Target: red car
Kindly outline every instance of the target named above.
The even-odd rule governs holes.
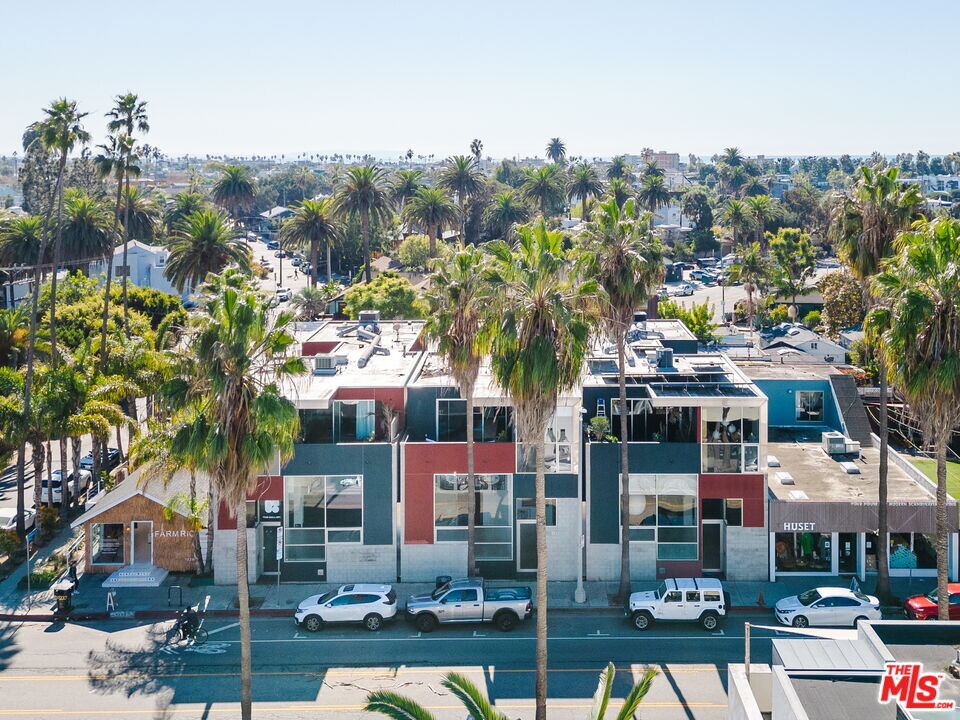
[[[937,618],[937,592],[935,588],[926,595],[918,595],[907,599],[903,605],[908,619],[928,620]],[[949,599],[949,620],[960,620],[960,583],[948,583]]]

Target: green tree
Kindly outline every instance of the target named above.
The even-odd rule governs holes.
[[[179,226],[168,245],[170,254],[163,274],[181,293],[185,287],[193,289],[200,285],[210,273],[218,273],[233,264],[246,274],[251,271],[251,252],[246,242],[237,236],[237,231],[229,219],[222,211],[202,210],[189,215]]]
[[[390,193],[391,199],[399,209],[401,216],[403,216],[408,201],[416,194],[418,190],[424,186],[423,177],[423,172],[419,170],[397,170],[390,184]]]
[[[335,212],[343,219],[358,218],[363,249],[365,281],[370,284],[372,278],[370,242],[370,225],[384,223],[390,218],[391,206],[385,184],[386,171],[375,164],[366,165],[348,168],[346,177],[335,197],[334,202]]]
[[[492,349],[492,371],[499,385],[504,388],[513,402],[515,427],[520,441],[532,447],[536,465],[535,487],[537,556],[538,566],[536,589],[536,719],[546,720],[547,675],[547,569],[545,479],[545,438],[547,426],[555,412],[560,394],[574,386],[579,377],[588,347],[590,326],[585,308],[598,292],[593,281],[584,282],[572,272],[561,233],[548,232],[542,219],[534,225],[519,228],[517,241],[512,249],[503,240],[489,243],[493,267],[489,277],[498,287],[498,317]]]
[[[379,274],[372,282],[354,285],[349,288],[344,297],[346,314],[350,317],[357,318],[361,310],[379,310],[383,319],[415,319],[424,317],[426,313],[426,306],[416,290],[406,278],[402,278],[391,272],[385,272]]]
[[[587,203],[591,197],[598,198],[603,194],[603,185],[594,167],[584,161],[573,166],[571,173],[571,180],[567,192],[567,198],[571,203],[578,198],[582,204],[582,220],[587,223],[590,219],[590,211]]]
[[[655,214],[660,208],[669,204],[671,199],[671,194],[663,177],[658,175],[648,175],[643,178],[640,190],[637,195],[637,199],[641,207],[650,212]]]
[[[448,195],[440,188],[424,188],[419,189],[409,202],[406,211],[406,220],[427,230],[429,240],[429,257],[437,257],[437,248],[442,239],[443,228],[454,225],[460,217],[460,213]]]
[[[608,180],[618,179],[630,184],[634,178],[632,169],[625,156],[621,155],[612,158],[610,166],[607,168],[606,173]]]
[[[565,163],[566,153],[566,147],[561,138],[555,137],[550,139],[546,147],[546,155],[551,161],[559,165]]]
[[[544,218],[549,217],[551,208],[562,203],[565,194],[560,173],[558,173],[556,164],[537,168],[530,171],[520,190],[522,197],[537,206]]]
[[[789,310],[791,319],[796,320],[799,310],[795,298],[808,290],[807,282],[812,276],[815,270],[815,253],[809,236],[795,228],[781,228],[775,235],[768,233],[769,244],[774,266],[772,277],[772,283],[776,288],[780,297],[788,298],[792,301]]]
[[[628,425],[626,374],[627,333],[633,324],[635,311],[645,308],[655,288],[662,280],[664,272],[662,247],[650,232],[650,216],[637,210],[635,199],[628,199],[622,208],[612,198],[599,206],[596,219],[588,224],[581,238],[586,276],[593,279],[603,291],[600,297],[603,330],[607,336],[612,335],[617,347],[620,426],[621,495],[620,502],[621,536],[621,560],[618,599],[621,604],[630,597],[630,519]]]
[[[301,249],[308,248],[311,266],[310,285],[316,287],[318,252],[321,244],[325,247],[327,278],[328,282],[332,281],[332,270],[331,249],[341,239],[341,229],[337,219],[334,203],[328,199],[304,199],[296,205],[292,216],[283,223],[280,232],[280,243],[286,249]]]
[[[240,222],[245,212],[249,211],[254,204],[257,191],[256,181],[248,167],[233,165],[220,167],[221,175],[212,187],[212,195],[214,203],[225,209],[235,221]]]
[[[771,266],[763,254],[761,246],[758,242],[754,242],[740,253],[737,262],[731,266],[731,280],[741,282],[747,295],[747,305],[748,323],[751,329],[754,328],[755,307],[754,293],[761,293],[771,278]]]
[[[422,272],[426,270],[431,256],[431,247],[433,243],[427,235],[414,234],[406,237],[400,244],[397,251],[397,259],[407,269]]]
[[[657,310],[659,317],[666,319],[679,319],[693,333],[701,344],[708,345],[716,342],[717,338],[713,331],[717,326],[713,319],[714,307],[706,302],[699,304],[694,303],[688,308],[674,301],[662,301],[658,303]]]
[[[745,198],[744,202],[751,218],[754,229],[754,241],[763,247],[767,222],[779,216],[779,209],[777,203],[770,196],[762,194],[750,196]]]
[[[837,336],[842,330],[860,325],[866,314],[862,284],[848,269],[823,276],[815,285],[823,297],[824,303],[822,322],[828,335]]]
[[[327,314],[330,300],[341,292],[341,286],[333,281],[323,285],[303,288],[292,296],[290,300],[291,304],[297,311],[297,319],[304,321],[315,321],[321,316]]]
[[[164,222],[165,228],[168,234],[172,234],[178,226],[186,217],[199,210],[203,210],[208,209],[208,203],[202,194],[197,192],[181,192],[174,196],[172,204],[168,206],[164,214]]]
[[[513,191],[506,191],[495,194],[490,205],[485,209],[484,220],[492,237],[508,240],[511,236],[514,226],[528,221],[530,217],[530,207]]]
[[[732,234],[734,247],[738,247],[745,231],[751,226],[752,220],[748,206],[741,200],[730,198],[726,202],[722,208],[720,215],[720,221]]]
[[[70,263],[80,262],[88,269],[90,259],[105,257],[113,253],[115,235],[110,211],[101,201],[78,189],[70,188],[65,192],[64,209],[65,213],[62,237],[62,256],[65,262]]]
[[[466,405],[467,481],[467,574],[472,577],[476,575],[476,484],[474,454],[474,389],[483,359],[489,349],[489,333],[485,332],[493,299],[493,289],[485,278],[487,261],[483,250],[474,246],[461,246],[434,265],[428,299],[431,311],[426,327],[428,333],[437,343],[437,352],[442,358]]]
[[[18,306],[8,310],[0,310],[0,367],[15,369],[19,368],[26,353],[27,345],[29,341],[29,317],[24,306]]]
[[[121,211],[123,215],[122,223],[128,238],[142,241],[148,244],[154,244],[161,230],[161,212],[154,199],[138,188],[125,189],[121,197]]]
[[[467,198],[479,190],[483,180],[483,176],[473,156],[457,155],[447,158],[445,166],[438,174],[438,186],[443,189],[456,194],[460,211],[461,225],[461,241],[465,241],[466,204]]]
[[[247,564],[246,499],[257,478],[279,459],[281,463],[293,455],[293,443],[300,430],[296,406],[282,395],[279,384],[283,378],[307,372],[302,359],[289,353],[295,342],[288,329],[293,316],[285,313],[274,314],[267,303],[237,271],[229,271],[205,287],[207,296],[196,319],[183,363],[184,372],[167,383],[165,395],[174,411],[198,406],[198,420],[175,433],[171,452],[195,458],[195,465],[209,476],[217,497],[225,503],[236,519],[236,570],[239,602],[241,717],[245,720],[252,718],[250,616]]]
[[[949,568],[948,540],[950,533],[947,514],[947,451],[954,429],[960,421],[960,271],[956,262],[960,254],[960,222],[952,218],[939,218],[930,222],[918,221],[911,230],[898,236],[896,255],[881,265],[882,271],[871,283],[882,304],[870,312],[868,327],[880,340],[881,351],[891,380],[906,397],[927,443],[933,445],[937,464],[936,525],[938,619],[949,620],[948,572]]]

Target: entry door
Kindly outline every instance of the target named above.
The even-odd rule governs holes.
[[[133,563],[140,564],[152,564],[152,521],[133,521],[132,525],[133,547],[132,555]]]
[[[517,560],[517,570],[521,572],[535,572],[537,569],[536,520],[517,520],[517,541],[518,545]]]
[[[262,525],[263,537],[263,574],[275,574],[278,572],[279,564],[277,557],[277,538],[279,530],[279,525]]]
[[[702,567],[704,571],[717,572],[722,572],[724,568],[724,520],[704,520],[702,524]]]

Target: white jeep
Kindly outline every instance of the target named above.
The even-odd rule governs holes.
[[[656,621],[687,622],[697,622],[706,630],[713,631],[719,626],[721,619],[726,615],[728,603],[720,581],[713,578],[671,578],[663,581],[656,590],[632,593],[630,597],[628,614],[637,630],[646,630]]]

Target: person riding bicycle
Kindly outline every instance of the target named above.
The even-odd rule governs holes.
[[[181,612],[178,617],[177,623],[177,627],[180,633],[180,637],[184,640],[194,635],[199,627],[199,618],[196,612],[191,606],[186,606]]]

